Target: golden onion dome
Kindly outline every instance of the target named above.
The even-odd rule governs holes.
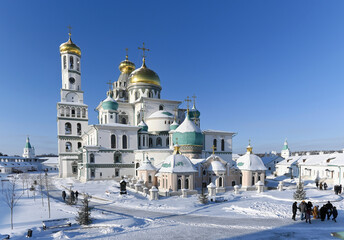
[[[126,55],[126,59],[120,63],[119,68],[119,70],[123,73],[130,73],[136,69],[134,68],[136,68],[134,63],[128,60],[128,55]]]
[[[69,35],[69,40],[66,42],[60,45],[60,54],[66,53],[70,53],[75,54],[79,56],[81,56],[81,51],[79,47],[77,45],[73,43],[71,39],[71,35]]]
[[[141,67],[135,70],[130,74],[129,79],[129,85],[144,84],[148,84],[155,85],[160,87],[160,79],[158,75],[153,71],[145,66],[145,59],[143,59],[143,63]]]

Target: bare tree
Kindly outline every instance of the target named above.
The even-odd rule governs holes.
[[[13,229],[13,212],[14,208],[17,204],[19,199],[20,199],[23,194],[24,193],[19,194],[18,191],[18,182],[17,184],[18,179],[16,178],[14,178],[7,182],[7,183],[3,193],[3,199],[10,209],[11,213],[11,229]]]
[[[41,196],[42,202],[42,206],[44,206],[43,193],[44,185],[44,181],[41,171],[38,176],[38,183]]]
[[[48,175],[46,171],[45,173],[45,183],[47,195],[48,202],[48,206],[49,218],[51,217],[50,206],[50,200],[49,191],[48,184],[49,186]]]

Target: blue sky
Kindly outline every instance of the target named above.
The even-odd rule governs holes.
[[[61,79],[59,45],[67,40],[68,25],[72,25],[72,40],[82,49],[82,87],[85,93],[84,100],[89,106],[90,123],[96,123],[96,113],[93,109],[105,98],[107,80],[116,81],[119,75],[118,65],[125,57],[125,48],[129,48],[129,57],[137,66],[141,66],[141,54],[137,49],[144,41],[150,50],[147,59],[147,66],[159,74],[163,89],[161,98],[183,100],[186,96],[197,95],[197,108],[201,111],[201,128],[224,130],[239,133],[233,140],[233,151],[239,153],[244,152],[250,138],[255,152],[280,151],[286,137],[292,150],[344,149],[344,114],[342,107],[344,100],[344,26],[344,1],[267,1],[237,1],[0,1],[0,81],[1,85],[0,104],[0,152],[11,154],[21,154],[25,143],[25,136],[29,134],[37,153],[57,153],[56,104],[60,98]]]

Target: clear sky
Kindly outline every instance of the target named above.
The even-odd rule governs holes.
[[[125,48],[129,48],[129,59],[137,65],[141,66],[141,53],[137,49],[144,41],[150,50],[147,59],[147,66],[157,72],[160,77],[162,86],[162,98],[180,100],[195,94],[197,98],[197,107],[201,112],[201,128],[231,131],[238,133],[233,140],[233,152],[243,153],[250,138],[255,152],[280,151],[287,137],[291,150],[344,149],[344,106],[344,1],[297,0],[293,1],[243,1],[70,1],[0,1],[0,3],[0,152],[9,154],[22,154],[26,135],[29,135],[37,153],[57,153],[56,103],[60,100],[61,76],[59,45],[68,39],[68,25],[72,26],[72,39],[82,50],[81,69],[85,103],[89,105],[89,123],[96,123],[96,105],[106,97],[107,81],[116,81],[119,75],[118,65],[125,57]]]

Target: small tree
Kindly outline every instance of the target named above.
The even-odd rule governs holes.
[[[44,206],[43,193],[44,185],[44,181],[41,171],[38,176],[38,183],[41,196],[42,204],[42,206]]]
[[[50,201],[49,186],[48,188],[49,184],[48,175],[46,171],[45,173],[45,184],[47,196],[48,202],[48,206],[49,218],[51,217],[50,206]]]
[[[84,195],[84,197],[82,201],[82,206],[79,208],[78,215],[76,218],[76,221],[81,225],[87,225],[91,223],[91,217],[90,219],[91,212],[90,214],[91,208],[89,206],[89,197],[88,195]]]
[[[7,182],[7,183],[3,193],[3,199],[10,209],[11,213],[11,229],[13,229],[13,212],[14,208],[17,204],[19,200],[23,194],[21,194],[19,193],[17,188],[18,188],[17,180],[19,180],[16,178],[14,178]]]
[[[293,195],[295,200],[302,200],[306,199],[306,190],[305,192],[304,187],[302,181],[299,181],[297,184],[297,188]]]

